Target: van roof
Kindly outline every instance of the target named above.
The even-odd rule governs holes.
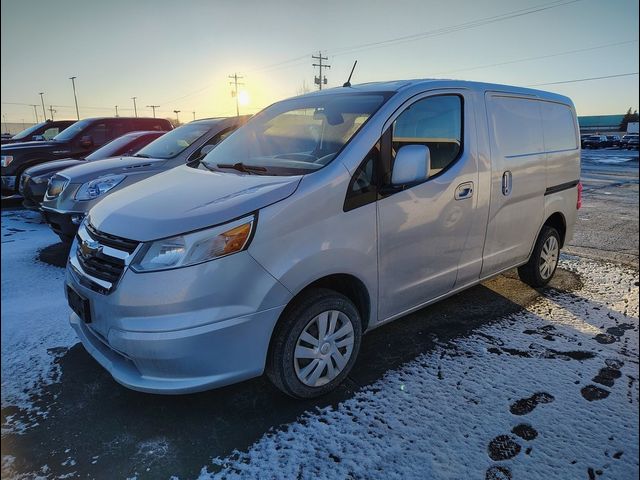
[[[483,92],[492,91],[517,94],[535,97],[573,105],[571,99],[565,96],[546,91],[522,87],[499,84],[449,79],[410,79],[408,80],[400,80],[380,82],[374,82],[358,84],[346,87],[356,91],[369,92],[399,92],[414,89],[418,90],[422,89],[443,88],[461,88]],[[345,87],[336,87],[308,94],[313,95],[335,93],[341,90],[345,90]]]

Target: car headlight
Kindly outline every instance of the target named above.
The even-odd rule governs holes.
[[[13,161],[14,157],[11,155],[4,155],[0,156],[0,164],[2,167],[6,167]]]
[[[45,199],[52,199],[58,197],[66,187],[69,182],[69,179],[60,175],[54,175],[49,181],[45,195]]]
[[[144,245],[131,266],[135,272],[147,272],[184,267],[201,263],[226,256],[243,250],[248,246],[255,224],[255,216],[253,215],[229,223],[208,229],[151,242]]]
[[[107,175],[96,179],[86,183],[81,186],[76,193],[75,198],[77,200],[90,200],[96,198],[117,186],[119,184],[126,178],[126,175],[114,175]]]

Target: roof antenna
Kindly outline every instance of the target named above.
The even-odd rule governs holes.
[[[355,61],[348,79],[343,85],[343,87],[351,87],[351,85],[350,81],[356,66],[357,62],[357,60]]]

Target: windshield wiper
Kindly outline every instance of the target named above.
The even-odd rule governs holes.
[[[150,156],[145,154],[139,154],[137,153],[133,155],[134,157],[145,158],[150,158]]]
[[[250,173],[254,174],[258,172],[265,172],[268,170],[264,167],[247,165],[241,162],[233,164],[216,164],[216,168],[227,168],[234,169],[241,172],[246,173]]]

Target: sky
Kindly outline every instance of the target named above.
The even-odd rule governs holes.
[[[40,121],[43,115],[39,92],[43,92],[48,119],[51,104],[56,119],[75,119],[75,111],[71,77],[75,75],[80,118],[114,115],[116,104],[120,115],[134,115],[134,95],[139,116],[152,116],[150,105],[158,105],[156,116],[176,118],[175,109],[181,121],[214,116],[234,115],[236,106],[229,77],[235,73],[242,76],[240,113],[253,113],[276,101],[315,89],[312,53],[328,56],[327,88],[344,84],[355,59],[358,63],[351,83],[413,78],[453,78],[530,86],[571,96],[580,115],[619,114],[638,107],[638,0],[446,0],[367,0],[266,1],[156,0],[1,0],[1,111],[4,122],[34,122],[34,104]],[[613,75],[623,76],[586,81],[556,83]]]

